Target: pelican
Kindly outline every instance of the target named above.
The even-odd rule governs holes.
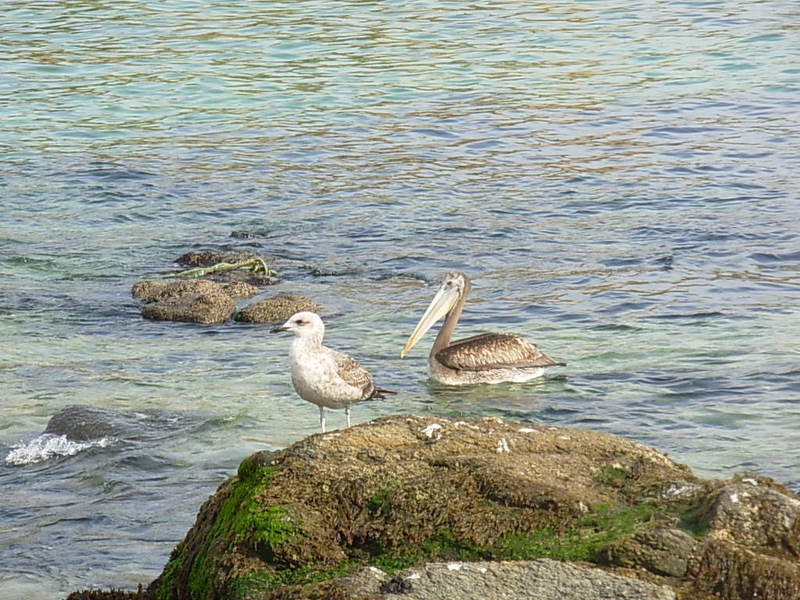
[[[458,385],[483,383],[522,382],[541,376],[548,367],[567,364],[555,361],[538,349],[536,345],[515,334],[487,333],[452,342],[451,337],[462,312],[465,300],[471,288],[470,280],[463,272],[454,271],[445,273],[442,284],[412,333],[400,354],[401,359],[440,318],[446,317],[428,356],[428,370],[432,379],[448,385]]]
[[[393,392],[374,386],[369,372],[350,356],[322,345],[325,329],[323,321],[317,314],[305,311],[294,314],[283,325],[270,330],[274,332],[290,332],[295,335],[290,345],[289,358],[293,386],[300,398],[319,406],[321,432],[325,432],[325,408],[337,409],[344,408],[347,420],[347,427],[351,426],[350,415],[350,407],[353,403],[374,399],[384,399],[384,394],[393,394]]]

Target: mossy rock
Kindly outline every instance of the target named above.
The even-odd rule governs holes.
[[[319,312],[319,308],[310,298],[300,295],[284,293],[252,304],[238,311],[234,316],[234,320],[251,323],[270,323],[283,322],[297,312],[304,311]]]
[[[201,510],[196,523],[150,590],[158,599],[209,598],[242,599],[325,597],[330,582],[371,564],[388,573],[432,561],[527,560],[542,558],[590,562],[599,561],[603,547],[664,522],[678,520],[671,512],[681,503],[668,500],[666,491],[677,484],[700,485],[689,469],[642,445],[611,435],[487,419],[460,421],[428,417],[390,417],[325,435],[314,435],[278,453],[255,455],[241,464],[238,475],[226,482]],[[621,471],[611,484],[600,475],[610,464]]]

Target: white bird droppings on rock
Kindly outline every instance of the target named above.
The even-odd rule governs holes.
[[[751,478],[744,478],[741,480],[743,483],[747,483],[756,486],[758,485],[758,483],[755,479]]]
[[[521,433],[539,433],[538,430],[532,428],[524,427],[517,430]]]
[[[434,438],[434,434],[437,440],[441,438],[441,433],[438,432],[443,428],[441,424],[436,423],[432,423],[426,427],[421,430],[423,434],[424,434],[429,438]]]
[[[416,580],[421,578],[421,575],[418,573],[414,572],[404,578],[407,580]]]
[[[508,444],[505,438],[503,438],[498,441],[497,448],[497,452],[500,453],[506,452],[506,453],[510,452],[510,449]]]
[[[456,571],[461,569],[463,564],[455,562],[451,562],[453,563],[448,563],[447,566],[448,570],[452,571]]]
[[[678,498],[691,496],[700,486],[697,484],[690,484],[686,482],[676,482],[670,484],[664,491],[661,496],[665,498]]]

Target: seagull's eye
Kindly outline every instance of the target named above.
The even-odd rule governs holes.
[[[298,325],[304,325],[305,323],[305,321],[301,319],[298,319],[294,322]]]

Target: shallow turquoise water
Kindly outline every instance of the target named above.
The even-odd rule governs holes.
[[[254,449],[282,447],[317,430],[317,412],[293,394],[284,368],[288,340],[267,334],[267,328],[232,324],[211,327],[143,321],[128,291],[135,280],[165,272],[177,256],[191,249],[253,249],[273,257],[283,281],[272,290],[306,293],[323,306],[331,345],[354,353],[396,397],[353,409],[356,422],[402,411],[471,416],[492,415],[617,433],[647,443],[711,478],[754,469],[800,489],[800,287],[799,283],[800,9],[795,2],[597,2],[550,3],[372,2],[217,2],[200,8],[194,3],[7,2],[0,20],[0,114],[4,133],[0,140],[0,375],[3,392],[0,455],[31,451],[27,465],[0,461],[0,596],[49,599],[88,586],[133,587],[156,576],[175,543],[183,537],[203,499]],[[534,384],[455,390],[431,386],[423,373],[427,341],[401,362],[397,356],[443,270],[467,270],[475,286],[458,332],[517,331],[569,366],[556,376]],[[51,416],[73,403],[102,408],[123,421],[118,432],[66,456],[36,461],[35,445]],[[234,230],[257,234],[248,240],[229,236]],[[345,417],[334,411],[328,422],[341,427]]]

